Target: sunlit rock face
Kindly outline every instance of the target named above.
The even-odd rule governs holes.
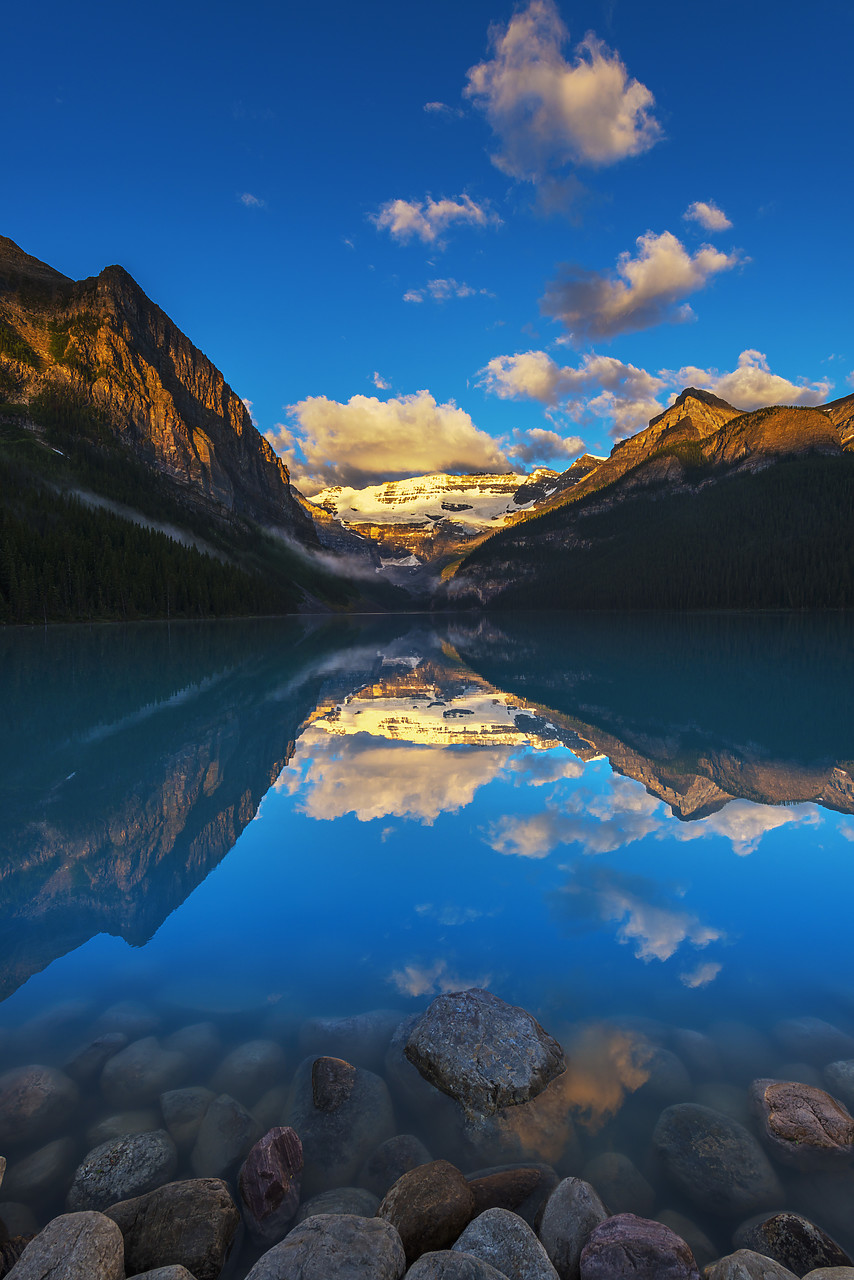
[[[843,446],[849,450],[854,448],[854,393],[823,405],[821,409],[836,427],[839,433]]]
[[[183,501],[213,513],[243,516],[288,531],[303,541],[317,543],[312,524],[290,491],[288,471],[252,423],[249,411],[218,370],[120,266],[108,266],[97,277],[75,282],[22,251],[13,241],[0,236],[0,321],[31,348],[35,356],[31,364],[3,361],[5,375],[16,383],[15,400],[26,401],[45,387],[68,391],[105,413],[116,435],[146,464],[181,487]]]

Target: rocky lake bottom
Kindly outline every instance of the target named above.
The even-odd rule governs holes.
[[[7,711],[0,880],[0,1158],[1,1276],[82,1275],[131,1276],[182,1263],[196,1280],[379,1276],[476,1280],[637,1275],[798,1276],[854,1258],[854,1004],[849,914],[854,805],[848,621],[780,619],[458,621],[366,620],[51,631],[3,636]],[[455,993],[484,991],[536,1020],[563,1057],[535,1082],[509,1062],[517,1026],[494,1022],[470,1052],[464,1041],[481,1001],[441,1039],[458,1051],[439,1088],[416,1048],[425,1019]]]

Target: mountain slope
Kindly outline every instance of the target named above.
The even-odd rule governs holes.
[[[0,387],[8,400],[28,401],[41,390],[79,399],[101,413],[120,442],[137,458],[180,487],[185,502],[220,514],[240,516],[285,529],[309,543],[315,543],[312,526],[290,491],[288,471],[252,423],[246,408],[219,372],[120,266],[109,266],[96,277],[74,283],[24,252],[10,240],[0,236]]]
[[[445,600],[453,605],[542,608],[814,608],[854,606],[854,460],[842,448],[838,431],[825,414],[815,409],[770,408],[731,418],[721,427],[702,436],[692,417],[674,420],[630,468],[601,466],[562,503],[494,535],[464,560],[446,590]],[[598,477],[599,487],[574,496]]]

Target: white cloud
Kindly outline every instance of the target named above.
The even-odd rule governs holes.
[[[380,390],[390,390],[391,384],[377,371],[375,371],[372,376],[372,380],[376,388]]]
[[[415,997],[465,990],[474,987],[487,988],[491,980],[491,973],[465,978],[451,973],[445,960],[440,960],[430,964],[409,964],[398,970],[392,971],[388,980],[400,994]]]
[[[432,101],[424,104],[423,110],[427,113],[438,117],[444,120],[449,121],[463,117],[464,113],[461,108],[451,106],[441,101]]]
[[[240,201],[245,207],[252,208],[261,208],[266,207],[266,202],[262,199],[248,192],[244,192],[238,197]]]
[[[427,390],[383,401],[358,394],[343,404],[322,396],[310,397],[288,408],[293,426],[279,424],[266,437],[290,468],[295,485],[312,494],[324,487],[337,484],[358,488],[388,480],[441,471],[465,474],[480,471],[503,473],[513,468],[493,438],[473,424],[469,414],[451,402],[439,404]]]
[[[459,282],[452,278],[439,278],[429,281],[424,288],[408,290],[403,296],[404,301],[419,303],[424,301],[427,296],[437,302],[443,302],[453,298],[466,298],[478,295],[490,297],[495,297],[488,289],[476,289],[465,282]]]
[[[561,405],[577,423],[605,419],[613,423],[616,434],[625,435],[641,428],[663,408],[655,396],[668,385],[666,377],[653,375],[638,367],[594,352],[585,355],[577,367],[560,366],[543,350],[494,357],[478,375],[486,390],[504,399],[533,399],[549,406]]]
[[[507,855],[538,859],[546,857],[559,845],[578,844],[585,854],[599,854],[613,851],[660,830],[662,826],[660,803],[648,794],[640,784],[614,778],[604,795],[593,796],[580,789],[573,792],[560,807],[548,806],[541,812],[522,816],[504,815],[491,825],[485,833],[486,843],[497,852]]]
[[[525,430],[516,428],[511,433],[512,444],[507,448],[508,458],[528,466],[536,462],[542,465],[547,461],[565,462],[575,458],[585,451],[584,440],[579,436],[563,437],[556,431],[540,428],[533,428]]]
[[[489,34],[492,58],[469,69],[465,93],[484,113],[500,144],[492,162],[507,175],[534,182],[572,162],[604,166],[648,150],[661,136],[660,127],[652,115],[653,95],[644,85],[630,77],[621,59],[590,32],[575,49],[572,62],[565,60],[562,51],[570,36],[552,0],[532,0],[527,9],[513,17],[506,28],[494,27]]]
[[[756,349],[747,349],[740,354],[736,369],[727,373],[687,366],[670,375],[670,379],[675,385],[686,386],[692,385],[709,390],[739,408],[749,410],[776,404],[818,405],[827,400],[833,383],[827,378],[812,383],[802,378],[796,383],[770,371],[766,355]]]
[[[649,231],[637,238],[637,254],[626,251],[619,255],[615,274],[593,271],[571,264],[564,266],[558,278],[548,285],[540,306],[544,313],[563,322],[575,341],[612,337],[621,333],[645,329],[663,322],[682,323],[695,318],[692,309],[683,299],[703,288],[717,273],[734,268],[742,259],[737,252],[726,254],[709,245],[703,245],[692,255],[675,235],[667,230],[659,234]]]
[[[698,201],[691,204],[683,216],[687,220],[695,221],[709,232],[718,232],[730,229],[733,225],[725,213],[712,201],[706,202]]]
[[[812,382],[802,377],[796,383],[771,371],[765,354],[749,348],[740,354],[735,370],[724,372],[687,365],[677,370],[662,369],[656,374],[618,360],[592,352],[584,356],[578,366],[561,366],[543,350],[494,357],[478,374],[480,385],[502,399],[532,399],[552,408],[559,407],[579,424],[606,423],[613,438],[620,439],[641,429],[688,385],[709,390],[745,412],[777,403],[811,405],[825,402],[834,384],[827,378]]]
[[[258,427],[258,422],[253,412],[253,401],[246,398],[242,398],[242,402],[249,413],[251,421],[256,428]]]
[[[484,227],[488,225],[499,225],[501,220],[484,204],[479,205],[464,193],[458,200],[446,199],[435,201],[429,197],[424,201],[407,201],[399,198],[386,202],[372,219],[379,230],[387,229],[394,239],[404,243],[416,237],[426,244],[434,244],[450,225],[458,223]]]
[[[680,976],[680,980],[687,988],[696,989],[709,985],[719,974],[723,966],[720,962],[708,961],[698,965],[694,970],[683,972]]]
[[[663,897],[662,888],[643,878],[626,875],[606,867],[576,867],[566,886],[555,895],[554,904],[559,914],[582,920],[594,919],[618,924],[616,937],[621,943],[632,944],[635,956],[645,962],[669,960],[685,943],[701,950],[711,943],[726,938],[721,930],[703,924],[693,912],[672,907],[673,889],[669,890],[665,906],[659,900]]]

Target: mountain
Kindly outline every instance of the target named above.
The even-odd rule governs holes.
[[[542,467],[529,474],[508,473],[496,475],[481,473],[461,476],[437,473],[357,489],[339,486],[328,487],[305,501],[306,510],[313,512],[323,544],[353,551],[329,531],[335,527],[361,539],[364,547],[375,547],[384,571],[403,570],[410,577],[428,564],[434,572],[450,560],[475,546],[485,535],[504,525],[517,513],[536,508],[553,495],[572,487],[603,460],[586,454],[561,473]]]
[[[771,407],[744,414],[707,393],[690,389],[642,432],[615,447],[612,454],[571,489],[551,496],[534,512],[524,513],[473,551],[459,565],[443,596],[452,606],[566,608],[850,607],[854,602],[854,460],[829,412],[810,408]]]
[[[39,390],[77,398],[106,417],[112,431],[133,455],[179,487],[185,502],[218,514],[246,517],[314,542],[312,526],[290,491],[288,471],[253,425],[247,409],[219,372],[120,266],[108,266],[97,277],[74,282],[25,253],[9,239],[0,236],[0,345],[3,385],[7,398],[31,399]]]
[[[315,555],[322,548],[314,522],[291,487],[287,470],[252,422],[246,407],[219,371],[119,265],[105,268],[97,277],[75,282],[0,236],[0,546],[0,622],[292,612],[297,609],[400,607],[401,601],[383,581],[359,583]]]

